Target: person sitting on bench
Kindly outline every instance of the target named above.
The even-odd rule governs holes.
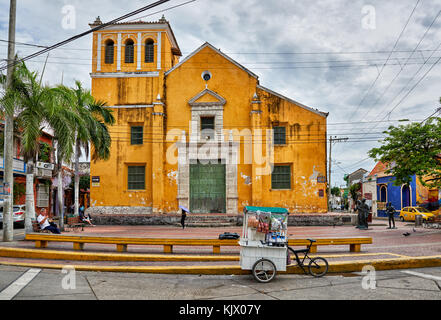
[[[61,234],[61,233],[56,224],[52,222],[49,221],[49,216],[48,218],[47,212],[45,208],[43,208],[42,210],[41,208],[40,214],[37,218],[37,220],[40,225],[41,230],[47,230],[55,234]]]
[[[83,204],[79,209],[79,215],[80,219],[82,222],[86,222],[93,227],[95,227],[95,226],[91,221],[91,216],[85,213],[85,208]]]

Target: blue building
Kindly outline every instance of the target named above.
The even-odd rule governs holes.
[[[395,176],[386,176],[384,177],[377,177],[377,197],[378,213],[378,217],[386,217],[387,215],[385,209],[387,203],[391,202],[393,207],[397,210],[396,217],[399,217],[399,212],[402,208],[410,206],[417,206],[417,180],[416,176],[412,176],[412,181],[410,185],[394,186]]]

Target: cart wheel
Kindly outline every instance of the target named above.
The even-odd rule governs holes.
[[[329,266],[327,260],[323,258],[319,257],[312,259],[309,264],[309,273],[313,276],[318,278],[323,276],[328,272]]]
[[[259,282],[264,283],[268,283],[272,281],[275,277],[277,273],[276,267],[273,262],[267,259],[261,259],[256,262],[253,267],[252,272],[255,279]]]

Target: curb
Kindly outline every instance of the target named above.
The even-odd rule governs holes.
[[[100,261],[141,262],[189,262],[200,261],[207,262],[230,261],[239,261],[239,256],[231,256],[207,255],[203,256],[191,255],[171,255],[149,254],[128,254],[106,253],[97,253],[75,252],[65,251],[43,250],[32,249],[10,248],[0,247],[0,257],[36,259],[55,260],[93,261]]]
[[[104,272],[143,273],[159,274],[216,275],[243,275],[250,274],[250,271],[242,270],[239,265],[235,266],[155,266],[145,266],[141,267],[133,266],[103,266],[69,265],[77,271]],[[428,256],[426,257],[398,258],[375,260],[358,260],[347,262],[334,262],[329,264],[329,273],[342,273],[361,272],[365,266],[371,266],[378,270],[413,269],[411,268],[441,267],[441,256]],[[129,257],[143,259],[151,258],[160,259],[155,261],[237,261],[238,257],[228,256],[177,256],[139,255],[103,254],[93,254],[95,261],[111,261],[109,260],[98,260],[111,257],[123,259]],[[46,269],[56,269],[60,270],[66,267],[66,265],[58,264],[31,263],[0,262],[0,265],[27,267]],[[5,257],[5,253],[10,255],[7,257],[12,257],[15,250],[17,254],[13,258],[32,258],[27,254],[32,250],[26,249],[18,249],[0,248],[0,256]],[[91,254],[82,253],[54,252],[44,251],[47,256],[56,254],[60,257],[67,254],[71,256],[75,254],[77,258],[85,257],[85,261],[92,261]],[[286,272],[280,272],[280,274],[303,274],[302,269],[296,266],[290,266]],[[236,260],[221,260],[219,259],[233,258]],[[42,252],[35,252],[34,258]],[[216,260],[201,260],[201,258],[210,259],[218,259]],[[178,259],[176,260],[162,260],[165,259]],[[125,261],[123,260],[112,260],[115,261]]]

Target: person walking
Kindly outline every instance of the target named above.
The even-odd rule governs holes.
[[[389,220],[389,227],[386,229],[396,229],[394,217],[394,215],[396,212],[395,208],[393,207],[391,202],[388,202],[386,206],[386,213],[388,214]],[[392,226],[393,224],[393,228]]]
[[[190,211],[186,208],[182,206],[180,206],[181,212],[181,224],[183,229],[185,229],[185,221],[187,217],[187,213],[190,213]]]

